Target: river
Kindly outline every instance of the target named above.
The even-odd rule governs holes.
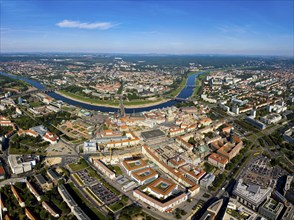
[[[65,97],[61,95],[54,92],[51,92],[46,94],[55,99],[60,100],[71,105],[77,106],[86,109],[90,110],[94,110],[104,112],[117,112],[118,108],[99,106],[84,103],[74,100]],[[193,93],[193,87],[188,87],[190,86],[194,86],[195,84],[195,80],[198,75],[203,74],[203,72],[199,72],[189,76],[187,80],[186,85],[182,90],[177,97],[178,98],[189,98]],[[155,109],[164,108],[172,106],[178,103],[177,101],[171,100],[166,102],[159,104],[151,106],[139,108],[125,108],[125,113],[130,113],[148,111]],[[46,89],[46,87],[39,82],[34,80],[23,77],[0,72],[0,75],[6,76],[12,78],[21,80],[26,82],[30,84],[38,89]]]

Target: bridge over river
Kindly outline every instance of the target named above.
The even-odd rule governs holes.
[[[205,72],[198,72],[189,76],[187,80],[186,84],[176,98],[171,98],[171,100],[165,102],[160,104],[156,104],[152,106],[144,107],[130,108],[126,108],[121,101],[119,106],[115,107],[97,106],[99,105],[90,104],[71,99],[60,94],[55,93],[56,90],[61,89],[59,88],[53,89],[47,88],[39,82],[34,80],[23,77],[0,72],[0,75],[6,76],[12,78],[22,80],[30,84],[38,89],[31,93],[41,92],[46,93],[51,97],[55,99],[60,100],[68,104],[80,107],[86,109],[90,110],[94,110],[104,112],[116,112],[120,111],[122,114],[127,113],[150,111],[150,110],[164,108],[172,106],[180,102],[186,102],[191,101],[190,98],[192,96],[195,85],[195,80],[197,76]],[[26,95],[23,93],[19,95]]]

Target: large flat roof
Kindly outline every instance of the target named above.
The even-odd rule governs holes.
[[[240,179],[236,185],[236,186],[233,192],[234,194],[239,196],[253,204],[258,205],[265,200],[267,196],[271,193],[271,189],[270,187],[263,189],[261,187],[249,185],[244,184],[242,179]]]
[[[142,132],[141,134],[144,139],[153,139],[159,137],[165,136],[164,132],[163,132],[159,129],[154,129],[156,130],[145,131],[147,132]]]

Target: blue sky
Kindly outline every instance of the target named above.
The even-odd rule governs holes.
[[[68,1],[61,0],[57,1],[31,0],[1,0],[1,52],[80,52],[113,53],[157,53],[180,54],[239,54],[262,55],[281,55],[294,56],[294,47],[293,26],[293,1],[282,0],[276,1],[261,0],[257,1],[177,1],[122,1],[80,1],[76,0]]]

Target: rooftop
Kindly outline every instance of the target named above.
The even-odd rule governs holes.
[[[284,207],[282,203],[278,202],[271,198],[265,202],[262,207],[273,213],[280,213],[282,211],[283,207]]]
[[[236,186],[233,193],[243,198],[252,203],[257,205],[264,201],[269,194],[270,194],[272,189],[270,187],[264,188],[258,187],[260,186],[254,185],[248,184],[248,185],[243,183],[243,179],[240,179],[236,185]]]
[[[31,127],[30,130],[37,132],[38,134],[42,136],[48,131],[47,128],[42,125],[38,125],[40,126]]]
[[[147,187],[152,191],[158,194],[163,195],[167,195],[173,191],[176,187],[176,185],[172,182],[167,179],[163,178],[164,177],[159,177],[158,179],[153,182],[149,185]]]
[[[228,163],[228,159],[216,153],[214,153],[210,155],[209,158],[214,160],[218,162],[219,163],[226,165]]]
[[[155,130],[145,131],[147,132],[142,132],[141,135],[144,139],[148,140],[149,139],[153,139],[158,137],[162,137],[165,136],[164,132],[160,131],[162,130],[156,129]]]
[[[146,167],[147,165],[147,163],[142,159],[137,159],[133,160],[124,160],[123,163],[124,167],[128,170],[131,171]]]
[[[47,183],[47,182],[44,177],[40,174],[39,174],[35,176],[36,180],[40,183],[39,184],[43,185],[43,184]]]
[[[133,172],[133,176],[137,179],[141,180],[142,181],[146,180],[153,177],[157,175],[157,172],[151,168],[148,167],[148,168],[143,169]]]

